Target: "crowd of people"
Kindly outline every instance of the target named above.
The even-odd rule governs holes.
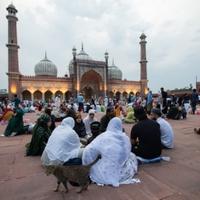
[[[87,165],[91,163],[101,154],[101,159],[91,168],[90,175],[91,181],[100,184],[111,185],[116,187],[122,184],[135,182],[133,178],[138,170],[138,164],[157,162],[162,160],[162,149],[174,149],[174,133],[171,125],[165,117],[174,116],[173,109],[178,108],[178,114],[183,118],[187,118],[182,114],[187,111],[186,107],[188,102],[186,96],[183,98],[172,98],[169,102],[167,93],[161,88],[160,98],[155,101],[152,93],[149,89],[145,99],[138,92],[135,96],[132,94],[127,98],[127,102],[122,102],[118,99],[105,98],[103,103],[106,110],[105,115],[98,121],[95,115],[98,110],[98,105],[93,98],[90,103],[84,110],[84,99],[82,95],[78,96],[76,105],[72,102],[62,102],[60,97],[55,98],[54,103],[38,109],[41,113],[32,129],[23,125],[23,119],[24,111],[20,101],[15,95],[14,104],[14,109],[11,110],[12,114],[4,133],[4,136],[13,136],[29,132],[33,135],[26,147],[26,156],[41,156],[42,165]],[[192,95],[189,99],[192,109],[192,113],[195,113],[198,95],[194,89]],[[122,123],[134,123],[130,133],[126,132]],[[83,120],[83,112],[87,111],[87,115]],[[61,121],[60,125],[55,126],[57,121]]]

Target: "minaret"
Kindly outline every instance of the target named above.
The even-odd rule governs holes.
[[[146,39],[146,36],[143,32],[140,37],[140,74],[141,86],[141,90],[142,94],[145,94],[145,90],[147,89],[147,67],[146,52],[146,43],[147,43],[145,39]]]
[[[143,80],[147,80],[147,67],[146,52],[146,43],[147,43],[145,39],[146,39],[146,36],[143,32],[140,37],[141,41],[140,42],[140,46],[141,50],[140,57],[141,61],[140,59],[141,73],[140,75],[142,77],[139,79]]]
[[[8,78],[8,86],[9,98],[11,98],[13,94],[17,94],[20,98],[20,77],[18,59],[18,51],[19,47],[17,43],[17,23],[18,19],[16,16],[17,10],[13,4],[11,4],[7,7],[8,15],[5,17],[7,17],[8,23],[8,42],[6,46],[8,47],[8,74],[7,72]]]
[[[105,73],[104,84],[104,88],[105,96],[108,96],[108,85],[109,87],[108,78],[108,63],[109,53],[106,51],[104,55],[105,57],[105,65],[106,63],[105,68]]]

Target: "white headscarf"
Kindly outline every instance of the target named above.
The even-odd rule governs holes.
[[[100,184],[106,184],[115,186],[119,186],[122,180],[126,180],[133,177],[135,173],[135,169],[137,168],[137,164],[134,160],[133,163],[129,158],[131,154],[131,147],[130,140],[126,134],[122,132],[122,122],[119,118],[115,117],[109,122],[106,132],[102,133],[87,146],[84,150],[82,160],[84,165],[88,164],[95,160],[95,159],[100,153],[101,158],[96,164],[91,167],[90,176],[93,181]],[[132,164],[126,165],[127,162]]]
[[[111,132],[120,133],[118,134],[122,133],[122,122],[120,118],[116,117],[115,117],[111,119],[108,125],[107,130],[107,131]]]
[[[73,129],[75,123],[73,118],[69,117],[66,117],[61,123],[61,125],[54,129],[53,133],[52,134],[49,139],[44,151],[43,154],[46,154],[49,159],[50,163],[46,163],[42,155],[42,161],[44,165],[48,165],[52,163],[57,163],[62,164],[70,159],[78,157],[78,156],[80,149],[80,140],[77,134]]]
[[[75,125],[75,122],[73,118],[72,117],[68,117],[64,119],[63,119],[61,123],[61,126],[66,127],[64,126],[68,126],[72,128],[73,129]]]
[[[92,122],[96,121],[98,120],[94,117],[93,119],[90,118],[90,114],[94,114],[95,116],[95,110],[94,109],[90,109],[87,116],[83,121],[86,129],[86,133],[89,134],[91,134],[91,130],[90,126]]]

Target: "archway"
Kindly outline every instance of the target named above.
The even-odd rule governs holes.
[[[46,102],[49,102],[51,99],[52,101],[53,93],[49,90],[47,90],[44,95],[44,98]]]
[[[91,98],[94,94],[94,93],[93,89],[89,86],[88,87],[84,87],[82,90],[82,92],[84,95],[86,100],[92,99]]]
[[[124,98],[127,98],[128,97],[128,93],[125,91],[124,90],[123,94],[122,94]]]
[[[60,96],[61,100],[63,97],[63,93],[59,90],[55,92],[55,97],[58,96]]]
[[[120,100],[121,92],[117,91],[115,97],[116,95],[116,100]]]
[[[38,90],[37,90],[33,93],[33,97],[35,101],[43,100],[42,99],[42,92]]]
[[[73,96],[72,95],[71,91],[67,91],[66,93],[65,91],[65,100],[69,101],[67,100],[71,99],[69,98]]]
[[[24,90],[22,93],[22,98],[23,100],[27,100],[31,101],[31,92],[27,90]]]
[[[97,98],[102,94],[103,90],[103,84],[102,77],[96,71],[92,70],[91,70],[87,72],[81,77],[80,88],[82,89],[80,90],[83,94],[86,100],[87,100],[91,99],[92,95],[94,98]]]
[[[112,98],[114,97],[114,92],[110,91],[109,93],[109,97]]]

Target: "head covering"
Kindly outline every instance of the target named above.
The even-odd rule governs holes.
[[[67,108],[70,109],[72,108],[72,105],[68,105]]]
[[[121,173],[126,162],[129,158],[131,150],[131,145],[129,137],[124,133],[122,131],[122,122],[119,118],[115,117],[110,120],[106,132],[102,133],[91,142],[84,150],[82,160],[84,165],[91,163],[100,153],[101,159],[94,165],[92,167],[90,171],[90,176],[91,180],[97,183],[108,184],[108,185],[119,186],[120,181],[121,177]],[[134,165],[131,165],[130,168],[133,169]],[[134,177],[132,173],[131,178]]]
[[[100,124],[101,126],[100,122],[96,121],[95,121],[91,123],[90,128],[91,126],[91,131],[95,130],[93,131],[99,131],[100,129]]]
[[[73,129],[75,125],[75,122],[73,118],[71,117],[66,117],[68,118],[64,118],[61,123],[61,126],[68,126]]]
[[[47,122],[51,121],[50,120],[50,118],[48,114],[45,113],[41,115],[39,119],[42,121]]]
[[[95,114],[95,110],[94,109],[90,109],[88,113],[90,115],[91,114]]]
[[[61,125],[54,129],[53,133],[52,134],[49,139],[44,151],[45,153],[43,154],[47,154],[48,157],[50,162],[46,163],[44,159],[42,161],[44,165],[49,165],[52,163],[58,163],[62,164],[70,159],[75,158],[77,158],[79,153],[80,147],[80,140],[78,136],[74,130],[73,131],[74,123],[74,119],[70,117],[66,117],[61,123]]]
[[[47,125],[47,124],[51,119],[49,115],[45,113],[43,114],[39,117],[37,123],[39,124],[37,125],[42,125],[43,126]]]
[[[153,108],[151,111],[151,113],[153,113],[159,116],[161,116],[162,115],[161,110],[157,108]]]
[[[116,132],[122,132],[122,122],[120,118],[116,117],[115,117],[111,119],[108,125],[107,130],[107,131]]]

